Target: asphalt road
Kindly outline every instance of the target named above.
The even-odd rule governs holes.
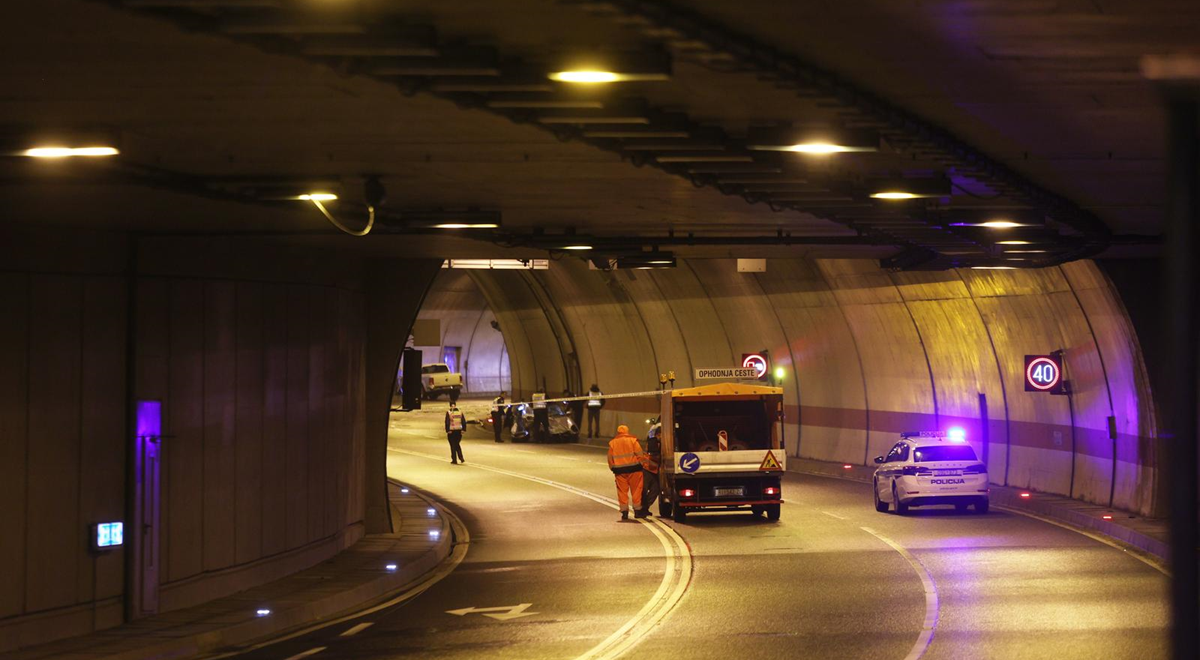
[[[244,655],[248,658],[580,658],[625,628],[624,644],[637,644],[625,657],[668,658],[862,658],[883,659],[928,658],[1166,658],[1166,576],[1118,549],[1058,526],[996,510],[983,516],[929,508],[907,517],[874,512],[868,485],[841,480],[787,475],[782,520],[774,522],[740,513],[692,515],[685,524],[620,522],[610,503],[615,493],[602,450],[574,445],[494,444],[490,434],[472,427],[464,441],[465,465],[451,465],[442,425],[443,402],[419,412],[393,415],[389,474],[442,500],[470,529],[470,548],[463,563],[445,579],[408,603]],[[673,556],[667,526],[674,528],[688,546]]]

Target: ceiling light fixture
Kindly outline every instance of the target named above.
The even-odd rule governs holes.
[[[899,200],[909,200],[921,198],[935,198],[946,197],[951,194],[951,187],[949,179],[937,177],[935,178],[904,178],[874,181],[869,184],[870,196],[875,199],[894,201]]]
[[[442,223],[433,225],[433,228],[440,229],[448,229],[452,230],[467,229],[494,229],[499,228],[499,225],[494,223]]]
[[[118,149],[108,146],[73,147],[55,146],[46,146],[27,149],[19,153],[26,157],[48,159],[55,159],[75,157],[107,157],[119,155]]]
[[[289,199],[292,199],[302,201],[312,201],[316,202],[325,201],[334,201],[338,199],[338,195],[331,193],[317,192],[316,192],[302,194]]]
[[[831,129],[792,128],[757,128],[751,127],[747,137],[747,148],[754,150],[791,152],[812,155],[828,155],[842,153],[856,153],[875,152],[879,150],[879,136],[871,131]]]
[[[1013,266],[972,266],[971,269],[976,270],[1016,270],[1017,268]]]
[[[1034,244],[1030,241],[1026,240],[1003,240],[996,243],[998,245],[1029,245]]]
[[[559,60],[556,69],[547,73],[547,78],[556,82],[578,85],[602,85],[623,82],[642,82],[665,81],[670,79],[671,70],[669,57],[665,53],[644,52],[640,53],[620,53],[577,55],[567,60]]]
[[[593,245],[583,244],[564,245],[561,249],[565,250],[578,251],[585,251],[593,249]]]

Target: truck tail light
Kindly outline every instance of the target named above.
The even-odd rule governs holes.
[[[779,488],[770,486],[764,488],[764,495],[771,496],[779,496]]]
[[[686,488],[680,490],[680,496],[686,498],[690,498],[695,496],[695,489]]]

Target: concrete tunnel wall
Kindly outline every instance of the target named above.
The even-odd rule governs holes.
[[[733,365],[743,353],[769,349],[774,364],[785,366],[786,442],[789,455],[865,465],[888,449],[902,431],[963,426],[977,452],[987,460],[992,482],[1054,493],[1150,515],[1162,515],[1157,462],[1161,453],[1152,398],[1138,340],[1117,293],[1092,261],[1039,270],[888,273],[866,260],[770,260],[766,274],[737,273],[733,259],[692,259],[673,270],[598,272],[575,260],[556,261],[548,271],[479,272],[474,275],[496,313],[511,351],[514,390],[526,397],[537,382],[598,384],[607,392],[655,390],[659,373],[674,369],[678,386],[691,386],[694,368]],[[1024,392],[1023,356],[1061,349],[1065,350],[1066,374],[1075,392],[1070,397]],[[658,403],[650,398],[609,401],[602,416],[606,435],[622,422],[641,434]],[[1115,417],[1117,440],[1109,439],[1108,416]]]
[[[127,276],[132,242],[125,236],[100,234],[58,236],[0,226],[0,310],[0,524],[0,651],[122,624],[133,578],[126,570],[136,533],[126,507],[130,400],[158,399],[163,405],[159,551],[159,612],[180,609],[261,584],[327,559],[364,536],[364,512],[374,491],[367,481],[373,457],[367,447],[366,362],[375,358],[368,347],[363,263],[327,253],[143,239],[135,279]],[[102,554],[89,551],[88,525],[118,519],[126,522],[126,546]],[[406,324],[411,322],[437,262],[412,287]]]
[[[462,270],[443,269],[436,278],[425,298],[418,315],[418,319],[436,319],[440,321],[441,341],[437,346],[413,346],[423,351],[423,363],[441,362],[444,346],[456,346],[461,348],[458,365],[464,380],[464,394],[491,395],[511,388],[508,354],[503,334],[491,326],[496,318],[475,282]]]

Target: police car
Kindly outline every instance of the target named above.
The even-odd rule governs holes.
[[[965,512],[972,504],[979,514],[987,513],[989,505],[989,490],[987,469],[967,442],[961,430],[953,429],[949,432],[910,432],[901,434],[901,440],[894,445],[886,456],[875,457],[874,462],[879,465],[873,479],[875,508],[879,512],[887,512],[891,505],[900,516],[906,514],[909,507],[931,505],[954,505],[959,512]]]

